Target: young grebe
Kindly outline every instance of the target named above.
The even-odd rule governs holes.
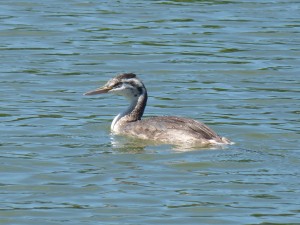
[[[107,93],[111,93],[125,96],[130,101],[130,105],[124,112],[117,115],[114,119],[111,125],[111,129],[114,134],[120,134],[140,138],[146,140],[152,140],[164,143],[179,145],[204,146],[215,145],[232,144],[229,140],[216,134],[214,131],[204,124],[198,121],[191,119],[174,116],[161,116],[142,119],[142,118],[147,101],[147,91],[141,80],[134,73],[125,73],[117,76],[108,81],[103,87],[85,93],[84,95],[91,95]]]

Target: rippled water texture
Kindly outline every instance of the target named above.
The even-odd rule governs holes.
[[[0,51],[1,55],[0,80],[1,87],[0,138],[0,225],[15,224],[29,225],[80,224],[137,224],[142,225],[149,224],[300,224],[299,125],[300,6],[297,0],[286,0],[198,1],[194,0],[152,1],[105,1],[12,0],[0,2]],[[112,118],[126,106],[127,102],[121,97],[108,95],[96,97],[82,96],[82,93],[102,85],[110,78],[119,72],[136,72],[148,87],[149,99],[145,116],[160,115],[179,115],[203,121],[220,134],[233,140],[236,144],[225,149],[205,149],[189,151],[165,145],[153,145],[143,146],[140,142],[110,135],[109,127]]]

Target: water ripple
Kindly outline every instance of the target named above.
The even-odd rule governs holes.
[[[81,2],[77,1],[11,1],[1,2],[0,31],[1,68],[0,159],[1,168],[0,187],[0,224],[81,224],[85,223],[130,224],[272,224],[297,224],[299,220],[299,82],[299,8],[297,2],[292,0],[260,1],[200,1],[194,0]],[[109,127],[112,118],[128,105],[123,98],[109,95],[91,99],[81,95],[85,92],[102,85],[110,78],[119,72],[135,72],[142,78],[149,91],[149,100],[145,115],[179,115],[200,120],[208,124],[219,133],[233,140],[237,144],[224,149],[205,149],[190,151],[175,149],[168,145],[140,142],[110,135]]]

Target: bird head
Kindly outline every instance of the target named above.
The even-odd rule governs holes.
[[[142,94],[146,94],[146,90],[144,85],[135,74],[131,73],[123,73],[109,80],[104,86],[91,91],[85,93],[84,95],[93,95],[107,93],[111,93],[124,96],[130,99],[137,98]]]

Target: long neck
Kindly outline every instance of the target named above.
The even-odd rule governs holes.
[[[137,97],[130,99],[130,104],[128,108],[123,112],[117,115],[114,119],[111,125],[112,130],[113,128],[118,121],[122,119],[122,121],[129,122],[133,122],[139,120],[141,120],[142,117],[147,103],[147,98],[148,98],[146,89],[144,89],[141,94]]]

